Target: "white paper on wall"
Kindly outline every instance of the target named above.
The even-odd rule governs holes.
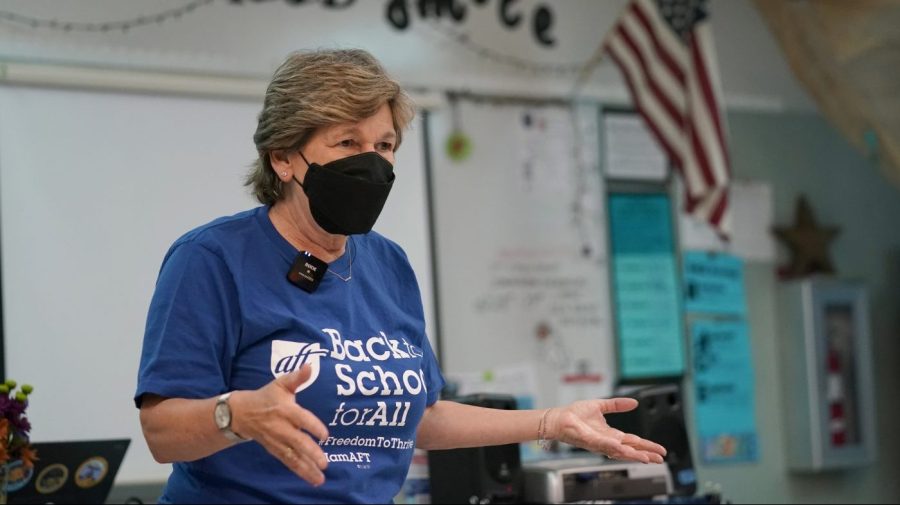
[[[640,181],[665,181],[668,175],[668,159],[638,114],[626,114],[606,113],[603,118],[603,124],[605,140],[605,174],[607,178]]]
[[[702,250],[731,253],[748,261],[775,262],[775,243],[770,231],[773,217],[772,189],[770,183],[762,181],[737,180],[732,182],[729,195],[733,224],[731,240],[727,243],[721,240],[707,223],[694,219],[679,211],[679,232],[681,250]],[[677,190],[678,196],[682,195],[682,189],[679,184]]]

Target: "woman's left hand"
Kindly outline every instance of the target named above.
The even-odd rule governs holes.
[[[631,398],[614,398],[606,399],[577,401],[566,406],[553,408],[546,414],[546,439],[556,440],[597,453],[605,454],[612,459],[636,461],[646,463],[663,463],[666,449],[658,444],[635,435],[626,433],[609,426],[605,419],[605,415],[630,411],[637,407],[638,401]]]

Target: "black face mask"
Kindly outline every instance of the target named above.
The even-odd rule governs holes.
[[[371,231],[386,201],[395,178],[392,164],[375,152],[370,151],[340,159],[322,165],[308,162],[301,151],[300,155],[309,167],[303,183],[294,178],[304,191],[308,198],[312,215],[318,225],[328,233],[344,235],[362,234]]]

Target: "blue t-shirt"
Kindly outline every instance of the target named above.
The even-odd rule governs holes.
[[[299,389],[296,402],[316,415],[329,429],[329,439],[319,442],[329,461],[324,484],[314,489],[255,442],[239,444],[197,461],[175,464],[160,502],[249,502],[316,503],[390,502],[403,484],[414,451],[417,427],[426,407],[436,402],[444,382],[426,336],[422,304],[415,276],[401,247],[375,232],[350,237],[345,254],[330,267],[349,281],[327,272],[317,290],[309,294],[289,282],[286,275],[298,252],[273,227],[266,206],[220,219],[189,232],[174,243],[164,259],[148,314],[135,401],[139,407],[144,393],[188,399],[210,398],[228,391],[257,389],[306,363],[312,364],[312,377]]]

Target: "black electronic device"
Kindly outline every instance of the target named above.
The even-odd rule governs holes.
[[[690,445],[684,417],[684,405],[679,385],[675,383],[663,384],[641,387],[622,395],[636,399],[639,403],[638,407],[633,411],[608,415],[606,419],[609,425],[625,432],[634,434],[662,445],[668,451],[665,461],[670,470],[673,486],[673,494],[681,496],[693,496],[696,492],[697,486]]]
[[[322,260],[303,250],[295,259],[288,273],[287,277],[291,283],[310,293],[316,290],[321,281],[328,269],[328,264]]]
[[[521,460],[519,443],[503,445],[447,450],[433,450],[428,452],[428,461],[431,496],[431,503],[515,503],[520,501],[521,485]],[[487,408],[514,410],[518,407],[515,398],[507,395],[476,394],[453,399],[457,402]]]
[[[78,503],[105,503],[130,442],[130,439],[107,439],[99,440],[52,442],[36,442],[32,444],[37,454],[38,459],[30,469],[18,462],[11,462],[9,469],[8,504]]]

